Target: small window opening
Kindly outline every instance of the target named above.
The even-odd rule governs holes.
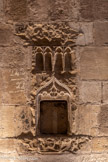
[[[65,101],[57,101],[53,100],[55,101],[41,101],[40,104],[40,133],[43,134],[67,134],[68,124],[68,119],[67,106],[67,102]]]

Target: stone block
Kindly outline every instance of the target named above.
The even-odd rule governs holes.
[[[87,47],[80,49],[80,75],[81,79],[90,80],[96,80],[94,79],[101,80],[107,80],[108,78],[108,48],[106,47]]]
[[[93,138],[92,142],[92,146],[91,149],[92,147],[92,152],[102,152],[100,153],[104,152],[108,152],[108,137],[101,137],[97,138]]]
[[[0,0],[0,22],[2,20],[3,16],[3,0]]]
[[[104,19],[106,19],[107,21],[108,17],[108,1],[106,0],[92,0],[88,1],[84,0],[80,0],[80,15],[82,19],[89,20],[96,20],[101,19],[99,20]]]
[[[12,38],[13,34],[12,31],[12,27],[9,25],[4,24],[0,24],[0,45],[10,45],[12,42]]]
[[[20,104],[25,104],[27,100],[27,90],[26,92],[27,84],[27,78],[26,71],[24,67],[20,68],[8,69],[3,69],[2,67],[2,82],[3,86],[2,87],[3,103],[5,104],[14,105],[18,104],[22,105]]]
[[[2,88],[3,84],[2,86],[3,81],[2,78],[3,80],[2,75],[2,70],[0,68],[0,107],[2,104],[2,98],[3,100],[2,96],[3,98],[2,93]]]
[[[101,101],[101,84],[102,83],[93,81],[91,82],[87,81],[83,81],[82,83],[81,81],[81,84],[79,88],[79,98],[82,104],[83,103],[89,103],[87,102],[94,103],[100,103]]]
[[[79,105],[77,110],[75,119],[76,125],[76,133],[79,134],[94,136],[98,136],[98,129],[99,127],[98,116],[100,112],[100,106],[96,105],[92,105],[88,104],[89,105]],[[83,150],[85,148],[84,146]]]
[[[108,82],[104,82],[103,85],[103,101],[104,103],[108,103]]]
[[[94,40],[96,45],[108,45],[108,22],[106,22],[108,21],[104,22],[100,21],[102,22],[95,22],[94,25]]]
[[[84,23],[80,22],[78,23],[70,22],[69,21],[69,26],[73,29],[74,29],[80,32],[81,34],[80,33],[76,41],[76,44],[82,46],[93,44],[94,40],[93,39],[93,23],[91,22],[82,22]]]
[[[79,1],[75,0],[70,0],[70,21],[75,20],[75,19],[78,20],[79,16],[79,4],[80,6]],[[69,8],[69,7],[68,6],[68,8]]]
[[[12,106],[1,106],[0,109],[0,120],[1,118],[0,125],[0,137],[3,138],[10,137],[14,137],[15,135],[15,131],[14,116],[14,112],[15,108]]]
[[[27,49],[20,46],[14,46],[12,47],[0,47],[0,67],[11,68],[17,68],[25,66],[27,66],[27,61],[28,57],[27,59],[28,54],[26,53],[28,53]]]
[[[108,134],[108,105],[102,105],[101,108],[100,113],[98,115],[99,131],[99,135],[103,136],[107,136]]]
[[[31,20],[40,21],[56,21],[60,20],[62,21],[66,20],[65,21],[69,19],[70,13],[70,9],[69,11],[70,6],[69,4],[69,0],[61,1],[63,0],[56,1],[58,0],[53,1],[45,0],[47,1],[41,0],[37,0],[39,1],[33,0],[35,1],[30,1],[28,2],[29,14]]]
[[[22,135],[24,135],[25,132],[25,136],[29,131],[30,133],[31,125],[31,113],[29,108],[24,106],[19,107],[21,106],[16,106],[15,109],[15,115],[14,113],[15,117],[14,115],[15,120],[14,118],[15,130],[15,135],[16,137]]]
[[[78,106],[77,115],[75,121],[76,119],[76,132],[77,134],[90,135],[90,107],[86,106],[82,105],[84,106]]]
[[[1,162],[1,157],[3,157],[3,154],[7,154],[7,158],[9,154],[14,153],[15,149],[14,145],[15,147],[14,143],[14,139],[0,139],[0,153],[4,153],[1,155],[0,156],[0,162]],[[2,159],[3,161],[6,159]]]
[[[20,136],[18,135],[23,135],[25,133],[26,135],[29,131],[30,133],[31,125],[31,113],[29,108],[24,106],[8,106],[4,105],[6,106],[0,106],[0,138],[7,138],[12,137],[14,138]]]
[[[81,18],[85,19],[86,20],[93,20],[94,18],[93,5],[93,1],[95,0],[88,1],[84,0],[80,0],[80,14]]]
[[[27,16],[27,0],[19,0],[21,1],[17,0],[5,0],[4,3],[4,8],[6,17],[11,20],[18,21],[25,20],[25,19]]]

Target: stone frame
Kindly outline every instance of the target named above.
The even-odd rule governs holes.
[[[37,108],[36,113],[36,135],[40,135],[40,122],[39,124],[40,116],[40,102],[43,101],[66,101],[67,103],[68,120],[68,126],[67,135],[71,135],[72,134],[71,130],[72,126],[72,120],[71,122],[72,117],[71,108],[71,93],[69,89],[65,85],[61,83],[54,77],[46,84],[46,85],[42,87],[37,91],[36,98],[36,110]],[[56,86],[57,84],[58,86],[58,87]]]

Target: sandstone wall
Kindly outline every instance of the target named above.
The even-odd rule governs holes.
[[[37,157],[37,161],[41,162],[52,161],[60,161],[89,162],[108,162],[108,87],[108,0],[58,0],[32,0],[34,1],[26,0],[0,0],[0,162],[11,161],[22,161],[18,156]],[[23,147],[21,138],[28,138],[24,135],[28,134],[30,138],[34,131],[32,129],[33,121],[35,117],[34,111],[29,106],[32,81],[31,80],[31,47],[24,47],[24,40],[17,36],[16,35],[16,27],[19,25],[33,23],[58,23],[62,22],[67,22],[71,28],[76,30],[80,33],[76,41],[76,52],[78,75],[77,74],[78,96],[78,107],[75,113],[75,124],[74,131],[76,135],[84,135],[92,137],[90,141],[79,150],[75,155],[71,154],[67,155],[52,156],[48,155],[31,155],[30,152],[26,155],[23,151]],[[12,158],[16,156],[16,160]],[[27,159],[23,159],[23,161],[27,161]],[[21,27],[20,30],[24,30]]]

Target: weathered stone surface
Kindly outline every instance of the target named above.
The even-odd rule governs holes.
[[[92,151],[95,152],[108,152],[108,137],[100,137],[98,138],[93,138],[92,143]]]
[[[92,81],[93,82],[86,81],[82,81],[79,88],[79,97],[81,101],[81,102],[86,103],[88,102],[93,103],[100,103],[101,101],[101,83],[100,82],[96,82]]]
[[[30,15],[30,19],[37,21],[56,21],[54,20],[58,21],[57,20],[63,21],[66,20],[66,22],[69,18],[70,14],[70,5],[69,0],[61,1],[63,0],[57,1],[58,0],[53,1],[45,0],[47,1],[41,0],[37,0],[39,1],[33,0],[35,1],[29,1],[28,4]]]
[[[34,158],[35,161],[40,162],[55,162],[53,161],[62,162],[60,161],[65,162],[73,162],[71,161],[78,162],[107,162],[108,157],[107,153],[98,154],[98,153],[96,154],[95,152],[94,154],[93,153],[89,154],[79,154],[75,155],[77,154],[73,155],[72,154],[56,155],[41,155],[29,156],[29,154],[25,154],[23,155],[17,156],[20,160],[22,156],[23,160],[25,156],[26,157],[28,158],[28,162],[30,162],[33,160],[29,158],[32,158],[30,157]],[[17,162],[16,160],[15,162]]]
[[[105,19],[107,20],[108,18],[108,8],[107,10],[108,6],[108,1],[104,0],[94,0],[88,1],[84,0],[80,0],[80,15],[82,19],[89,20]]]
[[[86,79],[92,80],[90,79],[95,80],[95,79],[102,80],[107,80],[108,78],[108,48],[106,47],[85,47],[80,50],[80,75],[81,79],[85,79],[88,80]]]
[[[107,137],[108,133],[108,117],[107,119],[108,113],[108,105],[102,105],[101,108],[100,113],[98,115],[99,129],[99,134],[104,135],[106,135]]]
[[[0,118],[0,137],[3,138],[13,137],[14,138],[24,134],[28,134],[26,133],[30,132],[31,126],[31,113],[29,108],[24,106],[10,106],[6,105],[4,106],[0,106],[1,117]]]
[[[17,68],[25,66],[27,66],[27,62],[28,64],[27,59],[28,53],[27,49],[19,46],[15,46],[13,47],[0,47],[0,67],[11,68]]]
[[[2,20],[3,16],[3,0],[1,0],[0,3],[0,20]]]
[[[11,154],[14,153],[15,150],[14,143],[15,140],[13,139],[0,139],[0,162],[4,161],[5,160],[7,159],[2,159],[3,155],[4,154],[7,154],[8,157],[10,153]],[[3,153],[3,154],[2,154],[2,153]],[[2,160],[2,161],[1,161],[1,160]]]
[[[76,44],[82,46],[93,44],[94,40],[93,39],[93,23],[91,22],[82,22],[84,23],[80,22],[77,23],[69,22],[69,26],[73,28],[74,29],[75,29],[80,32],[80,33],[76,41]]]
[[[5,14],[7,18],[15,21],[24,20],[26,18],[27,14],[27,0],[19,0],[21,1],[17,0],[5,0],[4,2],[4,6]]]
[[[103,101],[104,103],[108,103],[108,82],[104,82],[103,85]]]
[[[98,106],[100,105],[93,105],[87,104],[89,105],[81,105],[79,106],[77,111],[76,112],[76,121],[75,119],[76,125],[76,133],[81,134],[89,135],[93,137],[95,136],[96,137],[107,136],[108,132],[108,122],[107,118],[108,112],[108,105]],[[88,146],[83,146],[83,148],[87,147]]]
[[[15,135],[15,129],[14,118],[15,120],[14,116],[14,112],[15,108],[11,106],[0,106],[1,119],[0,132],[1,138],[12,137],[16,136]]]
[[[70,2],[69,6],[70,4],[70,21],[74,20],[78,20],[79,18],[79,5],[80,7],[79,1],[75,0],[71,0],[68,2]],[[69,8],[69,7],[68,6],[68,8]]]
[[[2,93],[2,85],[3,87],[2,82],[3,84],[2,79],[2,70],[0,68],[0,81],[1,79],[0,84],[0,107],[2,104],[2,98],[3,100],[2,96],[3,98]]]
[[[26,135],[29,131],[30,133],[31,127],[31,113],[29,108],[24,106],[16,106],[14,112],[14,118],[15,132],[15,136],[17,137],[22,135],[22,138],[24,138],[23,134],[24,135],[25,134]]]
[[[26,88],[27,80],[26,71],[24,67],[17,69],[16,68],[12,69],[3,69],[2,67],[2,86],[3,84],[2,88],[3,102],[5,104],[9,104],[9,105],[13,104],[17,105],[15,104],[25,104],[27,100]]]
[[[94,36],[95,44],[98,45],[108,45],[108,22],[107,21],[105,22],[95,22],[94,25]]]
[[[99,127],[100,122],[99,124],[98,120],[98,116],[100,112],[100,106],[98,105],[93,105],[87,104],[89,105],[79,105],[77,110],[76,111],[76,115],[75,119],[76,125],[76,132],[77,134],[81,134],[93,136],[98,136],[99,132],[98,134],[99,131],[98,129]],[[83,146],[83,150],[86,146],[87,147],[88,144],[85,146]],[[89,150],[90,152],[90,147]],[[85,151],[87,151],[86,149]]]
[[[12,29],[10,25],[8,25],[1,23],[0,26],[0,45],[10,45],[12,42],[11,38],[12,39],[13,32],[12,34]]]
[[[48,21],[50,16],[49,13],[50,9],[51,5],[50,7],[50,2],[48,0],[44,1],[45,0],[41,0],[35,1],[37,0],[32,1],[30,0],[28,1],[29,15],[31,20],[42,21]]]

